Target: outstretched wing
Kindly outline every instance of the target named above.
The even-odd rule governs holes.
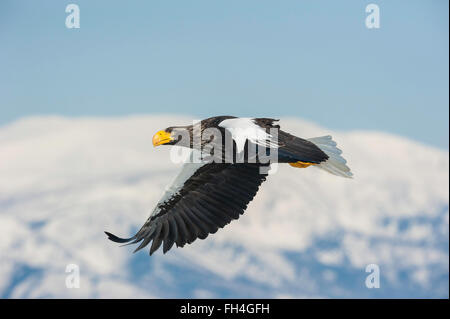
[[[143,226],[133,237],[126,239],[120,238],[110,233],[106,232],[110,240],[121,243],[128,243],[132,244],[141,242],[135,251],[142,249],[151,242],[150,255],[159,248],[162,243],[164,254],[175,244],[182,248],[186,243],[190,244],[198,238],[203,239],[228,224],[231,220],[236,219],[246,210],[248,204],[255,196],[262,182],[266,180],[267,172],[259,170],[262,165],[248,163],[232,164],[212,163],[204,164],[186,163],[172,185],[167,191]]]

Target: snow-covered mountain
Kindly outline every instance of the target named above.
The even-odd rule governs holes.
[[[104,229],[121,236],[132,235],[145,220],[167,185],[180,168],[169,160],[170,147],[152,148],[151,138],[156,131],[172,125],[192,124],[192,118],[177,116],[141,116],[117,118],[86,118],[36,117],[24,119],[0,128],[0,295],[5,298],[64,297],[226,297],[449,297],[449,153],[386,133],[364,131],[334,132],[298,119],[281,119],[282,129],[303,137],[333,135],[354,173],[352,180],[337,177],[314,168],[300,169],[281,164],[276,173],[268,178],[244,215],[214,235],[180,249],[174,248],[163,256],[161,249],[150,258],[147,249],[132,255],[133,246],[121,247],[107,240]],[[366,267],[376,263],[380,270],[380,288],[366,289]],[[80,288],[66,288],[67,264],[78,264],[80,273]]]

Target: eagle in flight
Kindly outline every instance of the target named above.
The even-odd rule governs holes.
[[[135,235],[125,240],[105,231],[109,239],[118,243],[139,244],[135,251],[142,249],[151,243],[150,256],[162,245],[164,254],[176,244],[177,248],[193,242],[198,238],[204,239],[243,214],[267,176],[271,162],[287,163],[294,167],[303,168],[311,166],[320,168],[332,174],[350,178],[352,174],[331,136],[327,136],[304,139],[290,134],[281,130],[277,120],[268,118],[239,118],[231,116],[219,116],[209,118],[188,126],[169,127],[156,133],[153,138],[153,146],[174,145],[190,148],[193,154],[197,150],[209,160],[192,160],[183,164],[181,171],[172,184],[167,189],[145,223]],[[267,156],[272,152],[276,154],[275,160],[267,161]],[[253,151],[260,148],[265,151],[257,153]],[[210,155],[215,148],[218,154]],[[196,142],[196,133],[201,136]],[[263,162],[261,154],[266,156]]]

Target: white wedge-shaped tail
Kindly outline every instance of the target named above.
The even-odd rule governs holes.
[[[317,137],[306,139],[313,143],[320,148],[323,152],[327,154],[329,158],[326,161],[314,166],[316,166],[330,173],[335,175],[344,177],[351,178],[353,175],[349,168],[346,164],[346,160],[341,156],[342,152],[338,147],[337,149],[337,144],[330,135],[326,135],[328,136]]]

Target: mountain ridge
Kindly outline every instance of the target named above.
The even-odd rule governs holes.
[[[276,174],[268,178],[244,215],[214,235],[168,254],[156,254],[150,258],[147,253],[132,254],[132,247],[120,248],[107,241],[102,230],[108,230],[125,236],[133,233],[145,220],[166,186],[175,176],[180,166],[169,161],[169,148],[152,148],[150,139],[156,131],[171,125],[191,124],[192,116],[159,116],[97,118],[31,117],[0,127],[0,248],[3,252],[0,270],[0,294],[4,297],[153,297],[239,296],[244,297],[448,297],[448,152],[387,133],[362,131],[336,132],[301,119],[281,118],[281,129],[303,137],[332,134],[356,177],[351,181],[327,174],[316,169],[296,169],[280,165]],[[369,290],[364,286],[365,266],[371,263],[380,264],[383,287],[377,290]],[[65,284],[65,266],[73,262],[80,266],[82,285],[80,289],[66,289]]]

